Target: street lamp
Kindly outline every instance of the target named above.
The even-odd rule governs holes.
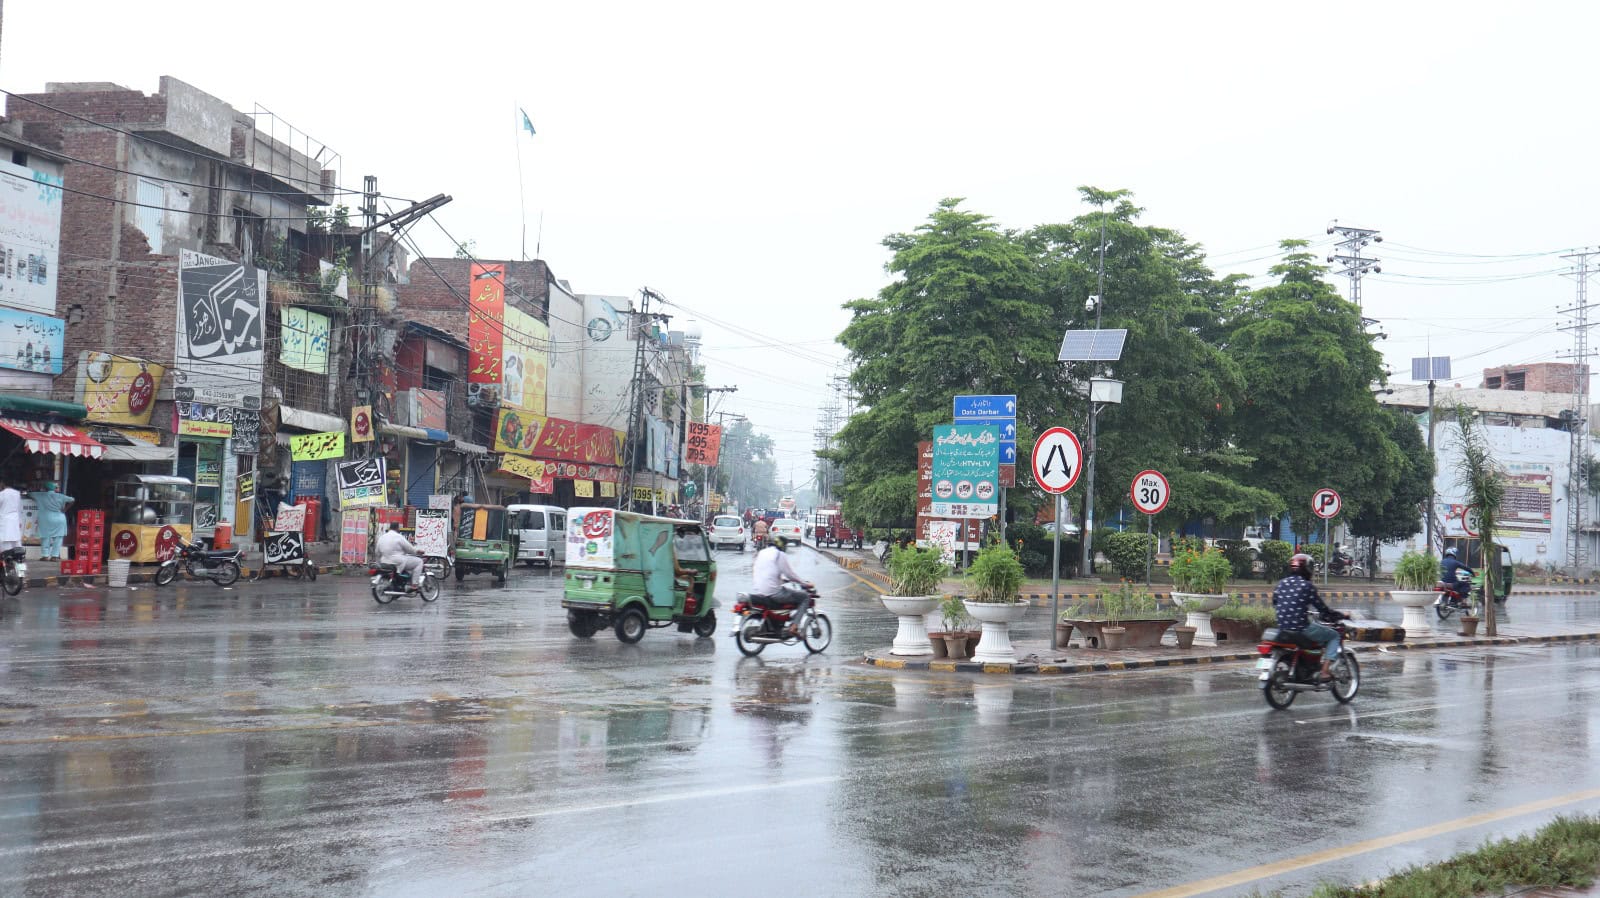
[[[1092,536],[1094,524],[1094,494],[1095,462],[1097,447],[1097,420],[1100,409],[1107,404],[1121,404],[1124,382],[1108,377],[1092,377],[1089,386],[1090,412],[1089,418],[1086,480],[1086,513],[1081,529],[1081,546],[1082,550],[1081,575],[1088,576],[1093,555]]]

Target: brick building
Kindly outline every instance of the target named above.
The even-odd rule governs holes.
[[[1589,369],[1586,364],[1556,363],[1536,363],[1483,369],[1482,389],[1559,393],[1571,394],[1577,392],[1588,394]]]

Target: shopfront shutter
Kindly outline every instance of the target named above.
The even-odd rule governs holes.
[[[428,507],[428,497],[435,492],[436,473],[438,450],[437,446],[412,443],[406,473],[406,505],[423,508]]]

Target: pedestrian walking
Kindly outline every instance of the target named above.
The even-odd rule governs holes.
[[[59,485],[52,481],[46,481],[44,490],[28,493],[36,504],[38,517],[37,530],[41,545],[41,560],[60,560],[62,543],[67,533],[67,518],[64,509],[75,501],[73,497],[65,495],[59,491]]]
[[[20,547],[22,539],[21,525],[22,513],[22,496],[13,486],[9,478],[0,478],[0,551]]]

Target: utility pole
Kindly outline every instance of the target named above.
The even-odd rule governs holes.
[[[634,338],[636,351],[630,388],[632,392],[624,453],[622,479],[616,505],[618,509],[631,508],[637,464],[637,447],[644,418],[645,388],[648,360],[646,349],[646,338],[651,320],[650,301],[661,297],[652,290],[645,286],[641,291],[640,311],[630,316],[630,330]]]
[[[1568,493],[1568,562],[1575,574],[1581,574],[1590,561],[1585,529],[1587,525],[1588,467],[1588,361],[1595,353],[1588,346],[1588,331],[1595,325],[1589,321],[1588,281],[1594,272],[1590,265],[1590,258],[1600,254],[1600,250],[1587,249],[1562,256],[1574,264],[1568,275],[1574,278],[1577,290],[1575,305],[1559,311],[1573,320],[1559,329],[1573,332],[1574,346],[1569,356],[1574,366]]]
[[[1097,415],[1093,399],[1094,362],[1090,362],[1089,376],[1085,382],[1088,413],[1087,429],[1088,433],[1088,445],[1086,451],[1086,487],[1082,502],[1083,511],[1080,519],[1081,577],[1090,577],[1094,550],[1092,541],[1095,476],[1095,455],[1097,444]],[[1103,200],[1100,205],[1100,238],[1097,280],[1097,293],[1094,298],[1095,330],[1101,329],[1104,301],[1105,254],[1106,242],[1106,223]],[[1064,523],[1058,519],[1055,524],[1059,534]]]
[[[1362,308],[1361,280],[1368,273],[1381,273],[1380,259],[1363,257],[1362,249],[1371,244],[1383,241],[1381,233],[1375,229],[1341,226],[1335,221],[1327,230],[1328,235],[1337,234],[1342,238],[1336,245],[1336,253],[1327,257],[1329,263],[1338,263],[1345,267],[1334,274],[1349,279],[1349,301]]]

